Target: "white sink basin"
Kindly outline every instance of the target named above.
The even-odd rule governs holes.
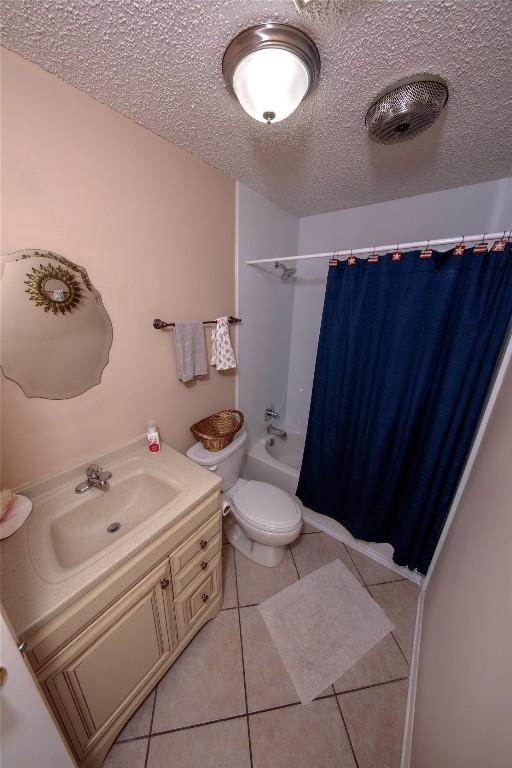
[[[41,577],[50,582],[60,581],[74,574],[118,546],[129,535],[133,535],[140,526],[150,526],[153,518],[171,505],[184,490],[184,485],[169,469],[161,466],[151,457],[129,457],[118,461],[106,468],[113,472],[109,491],[93,488],[80,495],[74,492],[75,480],[34,500],[33,511],[28,521],[27,533],[30,556],[34,566]]]
[[[50,524],[50,535],[56,560],[64,568],[73,568],[113,544],[115,540],[125,535],[141,522],[141,519],[146,519],[170,502],[177,493],[177,489],[153,475],[142,470],[118,482],[113,482],[110,491],[90,489],[81,502],[68,509]]]

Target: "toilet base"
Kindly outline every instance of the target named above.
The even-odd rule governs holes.
[[[263,566],[270,567],[274,567],[280,564],[285,555],[285,546],[269,546],[250,540],[243,531],[240,525],[230,516],[224,519],[224,528],[227,539],[232,545],[236,549],[249,559]]]

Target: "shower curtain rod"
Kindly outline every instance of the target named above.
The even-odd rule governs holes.
[[[346,256],[377,252],[378,251],[409,250],[445,245],[473,242],[481,242],[485,240],[505,239],[506,231],[498,233],[487,233],[471,236],[460,236],[449,238],[406,243],[396,243],[379,246],[374,246],[356,249],[334,250],[323,253],[274,258],[269,258],[245,261],[246,265],[254,265],[268,263],[305,260],[309,259],[324,258],[338,258]],[[511,231],[509,231],[509,238]]]

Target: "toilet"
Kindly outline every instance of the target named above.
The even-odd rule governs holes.
[[[224,449],[214,452],[206,450],[200,442],[195,443],[187,452],[187,456],[196,463],[217,474],[222,478],[222,485],[224,514],[228,515],[225,521],[225,533],[230,543],[245,556],[263,566],[274,567],[281,562],[285,554],[285,547],[296,539],[302,529],[302,519],[299,505],[289,494],[277,487],[265,482],[243,479],[239,477],[248,434],[243,429],[238,436]]]

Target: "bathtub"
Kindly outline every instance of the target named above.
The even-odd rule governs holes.
[[[265,436],[249,449],[246,461],[245,474],[248,479],[258,480],[268,482],[281,488],[292,495],[296,492],[304,448],[305,434],[298,430],[286,429],[288,439],[284,440],[276,436]]]
[[[275,436],[266,436],[251,446],[247,454],[243,475],[247,479],[257,480],[270,483],[295,496],[298,483],[305,441],[305,433],[296,429],[283,427],[287,433],[287,441]],[[397,565],[392,559],[393,549],[390,544],[362,541],[354,538],[348,530],[338,522],[303,506],[299,499],[295,497],[301,508],[303,520],[319,530],[359,551],[384,566],[398,573],[409,580],[421,585],[423,581],[422,575]]]

